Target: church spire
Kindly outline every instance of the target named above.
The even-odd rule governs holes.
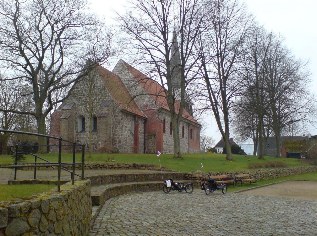
[[[171,73],[172,83],[173,89],[180,89],[181,87],[181,61],[179,47],[177,39],[177,35],[175,29],[173,32],[173,36],[171,48]]]
[[[181,100],[181,82],[182,78],[181,67],[182,66],[180,53],[179,46],[177,39],[177,34],[175,29],[173,32],[173,36],[171,48],[171,59],[170,63],[171,67],[171,71],[172,89],[177,100]],[[193,114],[192,105],[192,103],[189,97],[185,92],[184,96],[185,108],[191,115]]]

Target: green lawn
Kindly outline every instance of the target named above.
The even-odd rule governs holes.
[[[22,199],[26,199],[30,198],[34,195],[45,192],[50,191],[53,189],[56,189],[56,186],[54,185],[34,184],[32,185],[0,185],[0,201],[7,201],[17,199],[17,198]]]
[[[298,159],[288,158],[281,158],[267,157],[263,160],[260,160],[255,157],[249,156],[234,155],[233,161],[226,161],[224,154],[203,153],[198,154],[185,154],[183,159],[175,159],[172,155],[162,154],[159,158],[154,154],[94,154],[90,157],[86,156],[86,163],[105,163],[109,162],[114,163],[129,163],[152,164],[164,167],[171,170],[185,172],[194,172],[198,171],[207,172],[240,172],[244,170],[249,169],[249,165],[260,164],[277,161],[288,167],[291,167],[304,165],[308,165],[306,162]],[[55,153],[49,153],[51,154],[39,155],[52,162],[57,162],[58,155]],[[0,164],[10,164],[14,161],[11,156],[0,156]],[[62,155],[62,162],[71,162],[72,158],[71,154],[67,153]],[[28,154],[23,162],[34,162],[34,157]],[[80,153],[76,155],[76,161],[80,163],[81,157]]]
[[[317,181],[317,174],[316,172],[314,173],[308,173],[299,175],[295,175],[284,177],[277,178],[268,180],[261,180],[251,184],[243,184],[241,187],[240,185],[234,186],[229,186],[227,191],[232,192],[247,189],[251,187],[258,187],[273,184],[281,182],[290,180],[295,181],[300,181],[298,180],[305,181]]]

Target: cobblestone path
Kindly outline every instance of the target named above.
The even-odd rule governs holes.
[[[90,235],[207,235],[239,235],[243,236],[254,235],[283,235],[292,236],[303,235],[312,236],[317,235],[317,201],[309,200],[299,200],[265,196],[255,196],[233,193],[227,193],[225,196],[220,193],[214,193],[208,196],[201,190],[196,189],[192,194],[174,192],[167,194],[160,192],[137,193],[133,194],[125,195],[111,199],[104,205],[95,223]]]

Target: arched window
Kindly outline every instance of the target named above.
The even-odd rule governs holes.
[[[164,118],[163,123],[163,133],[167,132],[166,131],[166,120]]]
[[[173,133],[172,121],[171,123],[170,121],[170,135],[174,134]]]
[[[92,118],[92,130],[93,132],[97,132],[97,118],[98,117],[94,116]]]
[[[80,115],[77,119],[77,131],[80,132],[84,132],[85,130],[85,117],[81,115],[81,117]]]
[[[182,138],[184,138],[185,129],[183,124],[182,129]]]

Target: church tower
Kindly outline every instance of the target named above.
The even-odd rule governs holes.
[[[182,66],[180,53],[179,46],[178,44],[176,31],[174,29],[171,50],[171,69],[172,89],[174,92],[176,100],[181,100],[181,79],[182,81],[181,68]],[[187,93],[185,91],[184,99],[185,97],[185,108],[192,116],[193,114],[192,107],[192,103]]]
[[[171,48],[171,69],[172,83],[172,87],[177,96],[180,96],[175,98],[180,99],[181,79],[181,61],[179,48],[176,31],[174,31],[173,34],[173,36]]]

